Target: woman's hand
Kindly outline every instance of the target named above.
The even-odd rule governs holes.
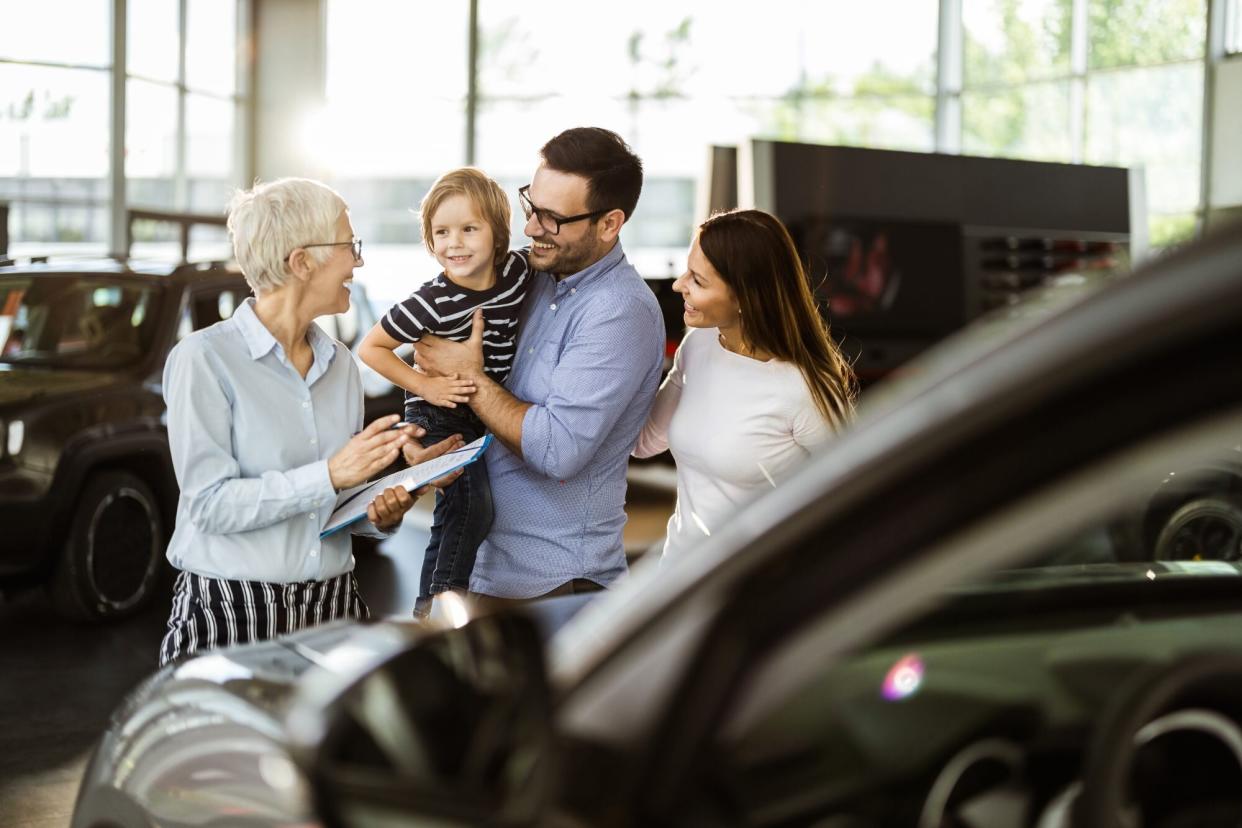
[[[400,523],[403,516],[415,504],[415,497],[402,487],[398,486],[386,489],[377,496],[367,508],[367,516],[376,529],[387,532],[397,527]]]
[[[413,444],[406,445],[403,449],[404,457],[407,463],[412,466],[421,463],[462,447],[464,443],[461,434],[455,434],[425,449]],[[424,495],[430,488],[444,489],[458,478],[462,474],[462,469],[458,469],[418,489],[415,493],[416,497]]]
[[[477,387],[474,381],[469,379],[460,379],[458,374],[451,374],[446,376],[427,377],[420,382],[419,394],[426,400],[432,404],[441,407],[454,408],[459,404],[465,404],[469,402],[469,397],[477,391]]]
[[[375,420],[361,432],[350,439],[328,462],[328,471],[332,485],[338,491],[360,484],[395,461],[402,449],[425,432],[421,429],[409,424],[395,429],[391,427],[400,420],[400,415],[390,415]]]

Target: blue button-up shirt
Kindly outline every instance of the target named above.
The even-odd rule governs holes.
[[[349,533],[341,532],[319,539],[336,500],[326,463],[363,425],[363,396],[359,371],[347,349],[311,324],[308,334],[314,361],[304,379],[290,362],[283,349],[253,311],[254,299],[247,299],[229,319],[192,334],[170,351],[163,377],[171,455],[180,491],[175,530],[166,554],[175,567],[210,577],[283,583],[332,578],[354,568]],[[367,521],[356,524],[360,532],[379,534]]]
[[[665,330],[656,298],[626,258],[619,242],[600,260],[583,271],[558,281],[548,273],[534,273],[524,308],[516,359],[506,387],[512,395],[531,404],[523,419],[521,459],[496,442],[485,455],[496,510],[491,531],[479,550],[470,585],[472,592],[523,599],[543,594],[568,581],[583,578],[607,585],[626,572],[622,535],[628,458],[649,412],[660,379]]]

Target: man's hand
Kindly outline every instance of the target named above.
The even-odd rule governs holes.
[[[398,486],[386,489],[377,496],[367,508],[367,515],[372,524],[378,529],[385,532],[390,531],[399,525],[403,516],[415,504],[415,497],[402,487]]]
[[[460,379],[458,373],[445,376],[429,376],[420,383],[420,395],[428,402],[439,407],[454,408],[459,404],[466,404],[477,389],[475,381],[467,379]]]
[[[474,312],[471,336],[465,342],[456,342],[431,335],[423,336],[415,346],[415,361],[427,374],[445,377],[452,375],[468,378],[480,375],[483,371],[484,361],[482,348],[484,329],[483,313],[481,309]]]
[[[411,466],[421,463],[462,447],[465,442],[460,434],[455,434],[424,449],[411,444],[403,446],[403,454],[406,461]],[[415,493],[416,497],[421,496],[434,487],[440,489],[445,488],[457,479],[462,473],[462,469],[458,469],[418,489]]]

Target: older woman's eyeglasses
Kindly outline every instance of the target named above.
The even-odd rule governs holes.
[[[609,212],[608,209],[598,210],[567,217],[561,217],[545,209],[534,206],[528,196],[529,184],[518,189],[519,202],[527,221],[535,215],[540,226],[548,233],[552,235],[558,235],[562,225],[594,218]]]
[[[301,248],[307,248],[325,246],[340,246],[347,245],[351,246],[354,260],[356,264],[362,263],[362,240],[355,237],[352,241],[324,243],[315,243],[298,246]],[[292,253],[292,252],[284,258],[287,263]]]

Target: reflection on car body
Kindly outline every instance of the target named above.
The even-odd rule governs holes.
[[[442,633],[396,623],[336,627],[177,665],[153,677],[120,711],[90,763],[74,825],[202,822],[225,813],[257,825],[302,821],[352,826],[423,821],[434,824],[968,826],[1238,825],[1242,811],[1242,571],[1235,539],[1165,544],[1174,560],[1154,560],[1144,534],[1123,528],[1162,501],[1152,493],[1171,470],[1235,468],[1242,411],[1242,239],[1242,229],[1180,252],[1046,317],[969,336],[934,353],[865,407],[854,429],[703,542],[694,554],[637,569],[625,585],[593,601],[544,643],[523,615],[487,616]],[[1235,482],[1226,474],[1193,488],[1192,497],[1232,500]]]

